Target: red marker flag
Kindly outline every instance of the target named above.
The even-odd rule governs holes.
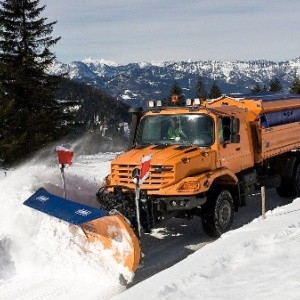
[[[139,183],[142,184],[150,175],[150,166],[152,155],[143,156],[143,157],[141,161],[141,169],[139,179]]]
[[[74,153],[73,151],[69,149],[62,146],[57,146],[56,149],[58,160],[59,164],[64,165],[71,165]]]

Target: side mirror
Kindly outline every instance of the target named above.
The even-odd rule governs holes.
[[[231,143],[240,143],[240,135],[238,134],[233,134],[231,137]]]
[[[223,116],[225,117],[220,118],[222,131],[221,133],[220,142],[225,145],[225,144],[232,143],[240,143],[240,137],[239,133],[240,129],[240,121],[238,118]]]
[[[142,109],[141,107],[135,108],[137,107],[133,107],[129,109],[129,113],[131,113],[132,117],[131,123],[130,134],[127,149],[128,150],[132,149],[133,147],[136,134],[137,127],[142,115]]]
[[[234,135],[235,134],[239,133],[240,129],[240,120],[237,118],[233,118],[231,121],[232,134]]]

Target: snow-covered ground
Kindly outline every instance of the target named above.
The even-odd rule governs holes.
[[[265,220],[258,218],[251,223],[239,229],[229,232],[214,242],[207,245],[174,266],[156,275],[115,297],[114,300],[133,299],[176,299],[180,300],[201,299],[228,299],[232,300],[249,299],[271,299],[276,300],[289,299],[300,300],[300,260],[299,256],[300,242],[300,199],[296,199],[292,204],[268,212]]]
[[[134,282],[127,288],[119,282],[119,276],[124,270],[111,259],[110,254],[86,243],[85,239],[78,231],[70,230],[69,225],[27,207],[22,204],[31,194],[41,186],[58,195],[62,195],[61,175],[54,157],[41,161],[29,162],[6,174],[0,173],[0,300],[35,299],[39,300],[96,299],[207,299],[300,299],[300,199],[295,199],[291,204],[280,206],[287,203],[286,199],[278,198],[275,193],[267,193],[267,203],[272,203],[271,210],[267,212],[265,220],[256,213],[247,215],[247,211],[254,212],[254,205],[250,204],[236,215],[235,229],[213,242],[205,236],[197,219],[185,224],[171,221],[169,227],[157,229],[153,235],[146,237],[144,267],[137,272]],[[96,207],[95,194],[109,170],[110,160],[117,154],[113,153],[101,153],[91,156],[75,156],[73,165],[66,169],[67,197]],[[259,200],[255,199],[255,206],[259,206]]]

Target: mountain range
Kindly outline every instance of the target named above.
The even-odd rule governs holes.
[[[50,68],[50,73],[57,75],[65,74],[71,79],[82,82],[100,89],[112,96],[130,105],[141,105],[148,99],[162,100],[169,96],[174,81],[176,81],[181,88],[186,98],[194,98],[196,93],[195,89],[197,80],[200,76],[208,92],[215,81],[223,94],[249,93],[256,83],[263,85],[269,86],[270,81],[275,77],[279,79],[282,85],[284,92],[288,92],[294,72],[300,73],[300,56],[290,60],[278,62],[263,60],[237,61],[219,61],[215,60],[205,61],[194,61],[190,60],[177,62],[173,61],[157,62],[140,62],[123,65],[102,59],[101,60],[87,59],[83,61],[74,61],[70,63],[65,63],[57,62]]]

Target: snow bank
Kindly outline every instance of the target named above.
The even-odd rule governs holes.
[[[19,299],[107,299],[125,289],[120,283],[119,278],[123,271],[122,267],[116,264],[108,251],[99,250],[99,245],[89,244],[83,234],[70,225],[24,206],[23,202],[36,190],[41,186],[46,187],[50,192],[62,193],[60,173],[57,164],[49,165],[42,163],[29,163],[9,173],[4,177],[0,179],[0,201],[1,205],[0,216],[0,300]],[[71,198],[89,199],[95,198],[95,193],[107,171],[108,164],[103,163],[100,168],[95,163],[95,158],[81,157],[79,165],[74,160],[74,166],[66,169],[67,189]],[[109,155],[105,155],[107,162],[109,161]],[[81,177],[86,175],[87,171],[89,177]]]
[[[234,300],[245,299],[300,299],[300,260],[299,256],[300,242],[300,199],[296,199],[292,204],[268,212],[265,220],[259,218],[239,229],[229,232],[213,243],[207,245],[173,267],[160,273],[113,298],[117,300],[138,298],[151,299],[226,299]]]

